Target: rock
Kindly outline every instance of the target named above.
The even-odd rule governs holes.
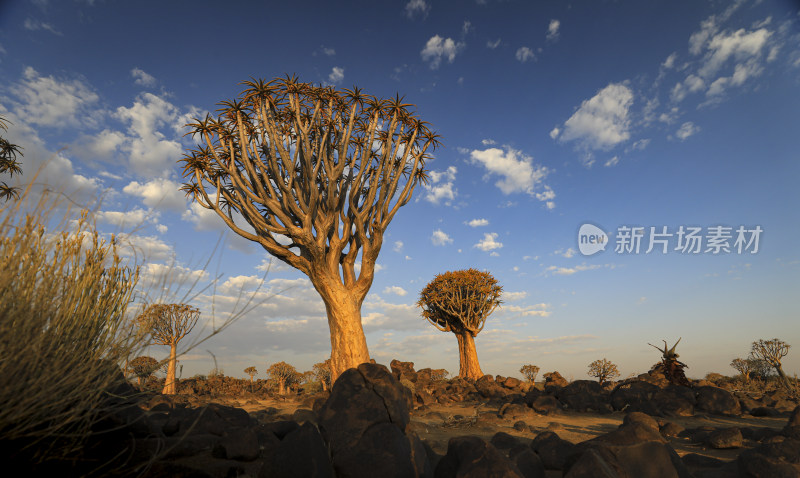
[[[596,443],[589,447],[582,454],[571,456],[563,476],[573,478],[594,477],[617,478],[692,478],[692,476],[678,455],[668,444],[649,441],[630,445],[609,445],[602,443]]]
[[[575,462],[571,464],[568,471],[563,474],[564,478],[622,478],[600,453],[602,452],[595,449],[588,449],[577,458]]]
[[[503,386],[508,389],[517,390],[515,389],[520,389],[523,383],[522,381],[516,378],[512,377],[508,377],[500,384]]]
[[[643,404],[648,403],[659,390],[657,386],[647,382],[639,380],[620,384],[610,393],[610,403],[615,410],[620,410],[641,411]]]
[[[795,478],[800,476],[800,441],[789,439],[776,443],[764,443],[755,448],[743,451],[736,459],[739,476],[758,478],[777,478],[790,477]]]
[[[754,408],[750,410],[750,414],[755,417],[773,417],[778,416],[782,413],[774,408],[770,407],[759,406]]]
[[[362,364],[356,369],[349,369],[343,373],[332,387],[331,396],[319,412],[319,429],[329,447],[333,465],[337,475],[354,477],[429,476],[431,470],[423,445],[417,436],[409,429],[410,419],[409,414],[410,396],[391,373],[384,366],[373,364]]]
[[[795,407],[790,416],[786,427],[800,427],[800,405]]]
[[[475,436],[452,437],[448,443],[447,454],[439,461],[434,474],[435,478],[482,478],[486,477],[509,478],[520,478],[524,476],[514,463],[507,458],[492,445]]]
[[[515,437],[507,433],[503,432],[498,432],[491,438],[490,443],[496,448],[504,450],[510,449],[520,444],[519,440]]]
[[[390,364],[391,371],[395,378],[399,380],[401,375],[405,375],[408,377],[414,376],[416,381],[416,373],[414,369],[414,362],[404,362],[394,359]]]
[[[531,408],[538,413],[546,415],[550,415],[557,414],[560,410],[560,404],[556,398],[551,395],[539,395],[531,404]]]
[[[267,457],[258,476],[262,478],[301,478],[305,477],[322,478],[334,478],[334,472],[327,452],[327,448],[317,427],[313,423],[307,422],[300,427],[289,433],[279,445],[273,449]]]
[[[300,427],[298,423],[292,420],[282,420],[268,423],[260,425],[262,429],[273,433],[278,439],[283,440],[285,436],[292,432]]]
[[[501,385],[495,382],[492,377],[487,375],[479,379],[475,383],[475,388],[482,397],[493,399],[506,397],[510,392]]]
[[[661,426],[659,430],[662,436],[667,437],[677,437],[680,433],[684,431],[684,427],[672,422],[667,422]]]
[[[556,392],[556,396],[567,408],[575,411],[605,413],[611,412],[612,408],[609,402],[609,395],[602,388],[599,382],[586,380],[577,380],[565,386]]]
[[[659,431],[658,426],[655,420],[647,415],[637,412],[633,412],[628,415],[620,426],[615,430],[582,443],[593,444],[601,443],[607,445],[629,446],[645,442],[652,442],[665,443],[666,441]]]
[[[219,444],[224,451],[224,458],[240,461],[253,461],[259,457],[260,449],[258,437],[253,428],[228,429],[224,434]]]
[[[302,408],[298,408],[292,415],[292,420],[300,424],[309,421],[315,424],[318,418],[315,412],[311,410]]]
[[[739,448],[743,446],[743,441],[744,439],[741,432],[738,428],[727,428],[725,429],[721,429],[714,432],[708,437],[707,444],[714,449],[722,449]]]
[[[578,450],[577,446],[568,441],[562,439],[555,433],[551,431],[545,431],[536,436],[531,444],[531,448],[539,455],[545,468],[549,470],[562,470],[566,462],[568,456],[574,453]]]
[[[623,420],[623,425],[631,425],[635,423],[639,423],[655,430],[659,429],[658,422],[652,417],[646,414],[639,412],[631,412],[626,414]]]
[[[528,417],[534,415],[533,410],[524,405],[513,403],[506,403],[501,406],[498,413],[501,417],[506,418],[510,418],[515,419],[519,417]]]
[[[701,455],[694,453],[688,453],[682,457],[682,460],[687,467],[696,468],[719,468],[725,465],[725,461],[703,455]]]
[[[696,390],[697,409],[713,414],[729,416],[737,416],[741,415],[741,408],[739,402],[733,394],[723,389],[711,386],[705,386]]]
[[[668,385],[654,394],[651,402],[643,404],[641,411],[654,415],[671,417],[678,416],[693,416],[695,407],[695,396],[692,389],[678,385]]]
[[[165,461],[156,461],[149,466],[146,472],[140,476],[143,478],[213,478],[213,476],[203,471],[181,464]]]
[[[529,426],[528,425],[525,421],[520,420],[516,422],[515,422],[513,426],[514,429],[521,432],[529,430]]]
[[[559,372],[555,371],[553,372],[546,373],[542,376],[545,380],[545,390],[549,387],[566,387],[569,383]]]
[[[546,478],[546,471],[540,457],[527,446],[522,445],[509,451],[509,457],[515,464],[525,478]]]

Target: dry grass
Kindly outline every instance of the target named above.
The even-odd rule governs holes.
[[[124,265],[116,252],[115,246],[100,239],[85,210],[79,214],[68,209],[61,219],[53,219],[54,214],[62,205],[50,195],[31,207],[24,196],[20,201],[6,203],[0,213],[0,405],[0,438],[10,446],[24,448],[26,457],[34,460],[61,459],[75,455],[89,436],[99,408],[107,397],[107,392],[120,383],[119,364],[140,349],[141,339],[131,327],[125,313],[138,277],[138,270]]]

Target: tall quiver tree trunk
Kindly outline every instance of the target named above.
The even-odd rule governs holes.
[[[243,82],[248,87],[237,99],[221,102],[219,118],[196,119],[190,126],[200,143],[183,157],[186,184],[181,188],[201,206],[214,211],[237,234],[260,245],[273,256],[307,275],[325,303],[331,335],[332,382],[345,370],[370,360],[361,324],[360,306],[370,287],[384,231],[400,207],[408,203],[417,183],[428,180],[424,167],[429,155],[426,150],[438,146],[438,138],[400,97],[382,101],[357,89],[342,91],[301,82],[294,76],[267,82],[261,79]],[[357,277],[353,268],[360,253],[361,268]],[[241,217],[249,227],[242,227]]]
[[[161,394],[168,394],[172,395],[177,393],[176,374],[177,350],[177,343],[173,343],[170,347],[170,355],[164,387]]]
[[[462,330],[454,333],[458,341],[459,357],[459,376],[466,378],[477,379],[483,376],[479,363],[473,335],[467,330]]]

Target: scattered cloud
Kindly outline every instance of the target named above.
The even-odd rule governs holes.
[[[414,18],[415,16],[419,16],[423,19],[427,17],[431,7],[427,4],[425,0],[410,0],[405,6],[405,15],[409,18]]]
[[[528,293],[525,291],[513,292],[503,291],[501,299],[506,302],[521,300],[527,297]]]
[[[454,186],[454,182],[456,178],[457,170],[456,166],[450,166],[444,171],[429,171],[430,183],[423,186],[427,192],[424,199],[432,203],[438,205],[443,202],[445,205],[450,206],[457,196],[457,190]]]
[[[530,195],[542,201],[552,203],[556,195],[549,186],[543,184],[543,181],[550,171],[545,166],[535,164],[532,157],[526,155],[520,151],[506,146],[505,149],[491,148],[484,150],[474,150],[469,153],[473,164],[481,164],[487,171],[487,176],[498,176],[502,177],[494,184],[506,195],[522,192]],[[547,208],[554,208],[554,204]]]
[[[560,21],[556,19],[552,19],[548,26],[548,30],[546,38],[550,41],[555,41],[559,38]]]
[[[700,131],[700,128],[691,122],[684,122],[681,126],[676,132],[675,134],[678,139],[682,141],[686,140],[686,139]]]
[[[401,287],[397,286],[387,286],[383,291],[384,294],[394,294],[399,296],[403,296],[407,295],[407,291]]]
[[[48,23],[42,22],[38,20],[28,18],[24,21],[23,26],[26,30],[33,31],[37,31],[42,30],[47,31],[58,36],[64,36],[61,32],[55,29],[52,25]]]
[[[123,192],[131,195],[140,197],[145,205],[151,208],[166,209],[177,211],[183,211],[186,207],[186,203],[185,194],[180,190],[181,184],[168,179],[160,178],[151,180],[145,183],[140,183],[134,180],[123,188]]]
[[[398,252],[398,253],[402,251],[403,250],[404,244],[402,241],[395,241],[393,245],[393,251]]]
[[[497,241],[498,233],[484,233],[484,238],[473,246],[474,247],[486,252],[492,251],[503,247],[503,244]]]
[[[334,66],[331,72],[328,76],[329,83],[333,84],[337,84],[341,83],[344,78],[344,68]]]
[[[440,229],[435,229],[432,234],[431,239],[432,244],[436,246],[443,246],[453,242],[453,240],[450,236]]]
[[[618,164],[619,162],[619,156],[613,156],[613,157],[606,161],[604,164],[605,167],[612,167]]]
[[[563,131],[555,131],[550,135],[557,137],[561,142],[575,141],[581,147],[587,150],[607,150],[623,142],[627,141],[630,137],[630,120],[629,111],[633,103],[634,97],[632,90],[624,83],[612,83],[601,90],[593,97],[584,101],[578,109],[563,125]]]
[[[593,270],[604,268],[608,268],[612,269],[616,267],[612,264],[594,264],[588,265],[584,263],[574,267],[568,268],[566,267],[550,266],[545,269],[546,272],[557,275],[572,275],[578,272]]]
[[[533,51],[527,46],[523,46],[518,49],[515,54],[515,58],[519,61],[523,63],[531,60],[535,60],[535,55]]]
[[[489,221],[487,219],[481,218],[476,218],[466,222],[467,225],[471,227],[480,227],[489,225]]]
[[[501,42],[501,38],[496,39],[498,40],[490,41],[492,40],[487,41],[487,46],[488,48],[493,50],[497,48],[500,44]]]
[[[139,68],[134,68],[131,70],[131,74],[134,79],[134,83],[137,85],[147,87],[152,87],[156,86],[157,82],[156,78]]]
[[[34,68],[28,67],[23,70],[23,77],[21,81],[11,86],[10,90],[19,102],[13,105],[17,114],[25,119],[25,123],[41,126],[55,127],[74,126],[93,126],[98,122],[93,108],[98,103],[99,97],[87,83],[81,79],[59,79],[52,76],[42,77]]]
[[[450,38],[443,38],[439,35],[435,35],[429,39],[421,52],[421,56],[424,61],[428,62],[431,69],[438,69],[443,59],[447,60],[448,63],[453,63],[458,52],[464,49],[466,43],[460,42],[456,42]]]

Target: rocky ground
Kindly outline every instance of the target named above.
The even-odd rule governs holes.
[[[476,382],[431,380],[429,370],[413,371],[413,364],[394,361],[391,371],[380,365],[365,364],[342,375],[330,392],[290,398],[223,398],[211,400],[193,395],[163,396],[157,393],[135,399],[97,425],[105,438],[87,445],[87,462],[106,475],[135,475],[151,477],[376,477],[611,477],[800,477],[800,407],[782,392],[760,395],[732,392],[700,382],[690,387],[671,386],[659,375],[642,376],[607,387],[586,380],[568,383],[556,374],[550,374],[544,387],[536,388],[512,378],[486,376]]]

